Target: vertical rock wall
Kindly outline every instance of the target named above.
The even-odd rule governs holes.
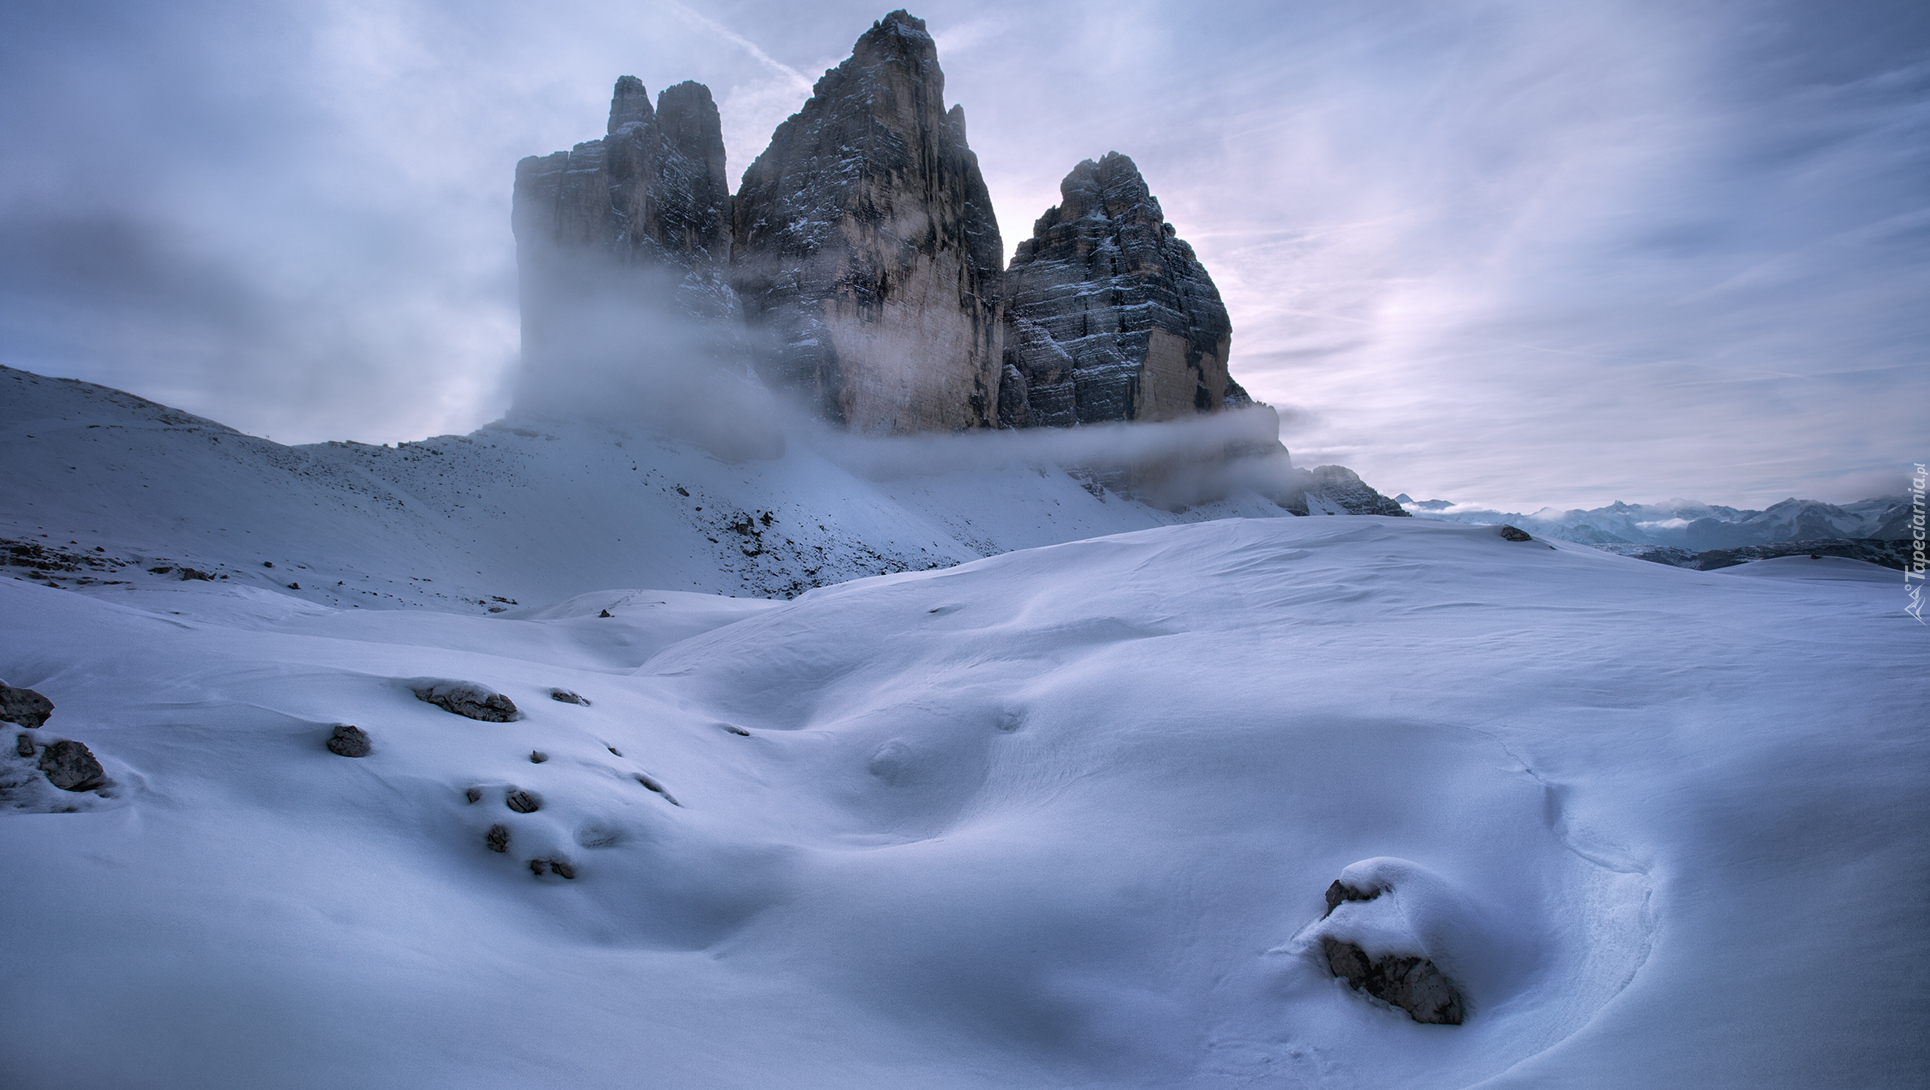
[[[935,45],[922,21],[896,10],[858,39],[852,56],[820,79],[806,105],[777,129],[768,148],[747,171],[735,202],[731,277],[747,316],[769,341],[763,372],[773,386],[801,393],[825,418],[864,433],[885,434],[991,426],[995,422],[1003,330],[998,299],[1004,253],[988,192],[967,143],[962,108],[946,111]]]
[[[1004,280],[1008,326],[998,403],[998,424],[1008,427],[1057,426],[1114,421],[1157,421],[1252,404],[1227,372],[1231,322],[1215,286],[1188,244],[1178,238],[1133,162],[1117,152],[1078,164],[1062,183],[1062,202],[1036,221],[1033,237],[1020,244]]]
[[[632,305],[660,310],[668,294],[680,313],[707,318],[734,317],[737,308],[728,283],[731,199],[718,111],[706,86],[686,81],[662,92],[654,109],[642,82],[627,75],[616,82],[606,136],[547,156],[526,158],[517,165],[512,220],[518,248],[525,356],[538,357],[553,349],[586,305]]]

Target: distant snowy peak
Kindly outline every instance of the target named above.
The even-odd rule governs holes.
[[[1798,541],[1849,539],[1891,540],[1906,536],[1912,505],[1903,497],[1878,497],[1840,506],[1814,500],[1785,499],[1760,512],[1675,498],[1658,504],[1616,503],[1591,510],[1546,508],[1527,514],[1468,508],[1440,499],[1417,501],[1403,493],[1396,501],[1417,516],[1475,524],[1510,523],[1542,536],[1596,545],[1651,545],[1701,552]]]

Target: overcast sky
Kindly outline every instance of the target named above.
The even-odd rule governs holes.
[[[1841,501],[1900,488],[1904,471],[1930,450],[1930,3],[1576,0],[1322,0],[1302,3],[944,2],[913,7],[937,37],[949,101],[963,104],[1009,251],[1050,203],[1073,163],[1114,149],[1131,155],[1219,285],[1234,319],[1233,374],[1283,413],[1283,438],[1300,464],[1343,462],[1381,489],[1521,509],[1684,497],[1759,506],[1793,494]],[[720,104],[734,178],[884,8],[860,3],[360,0],[268,5],[189,0],[162,5],[10,0],[0,23],[0,363],[114,385],[287,443],[346,437],[377,443],[473,429],[503,411],[518,340],[509,198],[515,160],[601,135],[614,77],[634,73],[654,92],[687,78],[707,83]]]

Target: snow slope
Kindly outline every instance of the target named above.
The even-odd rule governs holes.
[[[1780,560],[1699,573],[1447,523],[1345,515],[1173,525],[828,586],[785,602],[615,589],[538,602],[565,575],[532,571],[522,606],[502,612],[340,608],[237,578],[57,588],[0,578],[0,678],[47,693],[58,707],[40,737],[85,740],[108,767],[109,798],[14,788],[3,816],[0,1085],[24,1087],[1717,1087],[1920,1086],[1926,1066],[1925,631],[1904,615],[1896,574],[1845,561]],[[1312,953],[1337,928],[1366,942],[1423,948],[1468,992],[1467,1024],[1428,1027],[1346,989]],[[277,556],[387,577],[420,496],[391,489],[403,507],[377,531]],[[414,699],[415,678],[471,679],[508,693],[526,713],[517,723],[474,723]],[[1399,878],[1395,893],[1322,917],[1326,885],[1351,866]],[[598,578],[604,545],[564,530],[544,564]],[[323,747],[335,723],[367,729],[374,752],[349,760]],[[489,544],[472,547],[510,580],[520,524]],[[365,454],[316,455],[309,472],[353,480]],[[566,861],[575,878],[532,874],[529,859]],[[504,806],[512,787],[541,797],[533,814]],[[484,844],[492,823],[511,831],[506,854]],[[540,438],[487,455],[508,467]],[[583,694],[588,707],[548,699],[552,686]],[[33,780],[10,756],[0,784]],[[102,517],[105,535],[151,530]]]
[[[1288,517],[1278,505],[1247,492],[1176,515],[1120,496],[1050,465],[904,474],[888,481],[860,475],[795,441],[782,457],[732,464],[678,439],[587,424],[494,425],[469,436],[444,436],[392,448],[340,442],[289,448],[105,387],[0,367],[0,537],[123,562],[74,576],[142,583],[179,579],[182,566],[329,606],[471,610],[558,598],[603,587],[645,586],[730,594],[785,595],[863,575],[944,566],[1018,548],[1217,517]]]

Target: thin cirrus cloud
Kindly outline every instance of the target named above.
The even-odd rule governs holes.
[[[1930,18],[1918,3],[1433,2],[1029,5],[948,0],[924,8],[1011,247],[1026,235],[1075,161],[1116,149],[1131,155],[1217,280],[1235,320],[1234,372],[1257,396],[1282,406],[1296,461],[1347,463],[1383,489],[1511,508],[1686,497],[1758,505],[1792,494],[1842,500],[1889,486],[1930,448],[1920,390],[1930,329]],[[286,441],[407,438],[477,427],[506,406],[518,352],[508,188],[514,161],[599,134],[614,76],[635,73],[653,90],[689,78],[709,84],[720,104],[734,174],[882,10],[850,2],[470,3],[346,0],[303,6],[48,4],[25,0],[0,14],[0,118],[10,135],[0,176],[0,360],[114,385]]]

